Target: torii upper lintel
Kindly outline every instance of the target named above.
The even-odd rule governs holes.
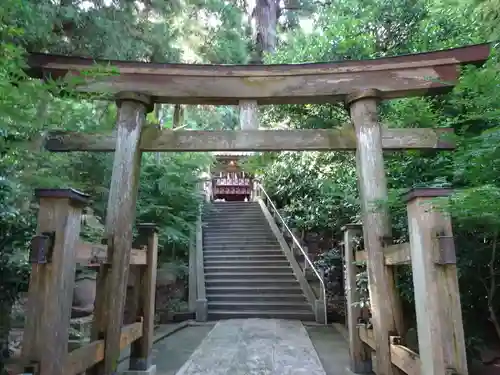
[[[31,68],[28,72],[32,77],[39,78],[51,77],[56,78],[72,75],[79,75],[97,65],[114,67],[120,74],[88,79],[77,88],[81,92],[115,94],[119,92],[130,91],[151,96],[156,103],[236,105],[243,100],[255,100],[259,104],[300,104],[342,101],[350,93],[367,88],[378,89],[383,99],[438,93],[451,88],[458,79],[460,64],[481,64],[488,58],[490,51],[489,43],[446,50],[367,60],[320,63],[269,65],[211,65],[165,64],[128,61],[98,60],[87,58],[33,53],[29,55],[28,63]]]

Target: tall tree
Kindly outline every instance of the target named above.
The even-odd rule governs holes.
[[[252,16],[254,29],[254,34],[255,52],[252,60],[253,63],[262,64],[264,53],[274,53],[275,49],[276,49],[278,20],[281,12],[279,0],[255,0],[255,5],[252,12]]]

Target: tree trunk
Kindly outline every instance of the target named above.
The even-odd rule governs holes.
[[[177,128],[182,126],[184,113],[183,107],[179,104],[176,104],[174,107],[173,120],[173,129]]]
[[[256,63],[262,64],[264,53],[274,53],[276,48],[276,31],[280,8],[278,0],[256,0],[256,4],[252,14],[255,23],[254,26],[254,40],[256,52]]]
[[[5,358],[6,359],[10,357],[9,348],[9,336],[11,325],[11,318],[12,304],[7,299],[0,303],[0,374],[4,369]]]

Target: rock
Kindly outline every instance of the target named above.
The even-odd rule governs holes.
[[[73,301],[71,313],[71,318],[76,318],[89,316],[93,313],[96,294],[96,282],[97,272],[85,272],[87,273],[82,273],[76,276],[75,281],[75,287],[73,293]]]

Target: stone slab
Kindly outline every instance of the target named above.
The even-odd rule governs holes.
[[[269,319],[232,319],[218,322],[190,358],[175,375],[326,375],[319,358],[304,327],[300,321],[293,321]]]
[[[313,345],[316,350],[327,375],[353,375],[354,373],[349,370],[350,362],[348,344],[346,340],[340,331],[331,326],[317,325],[308,325],[306,328]]]

